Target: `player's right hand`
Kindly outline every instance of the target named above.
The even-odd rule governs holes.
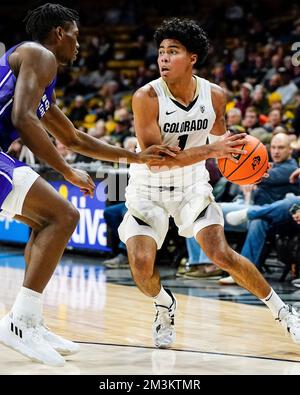
[[[65,174],[64,175],[65,180],[80,188],[81,192],[83,192],[85,197],[87,195],[93,197],[94,195],[95,184],[89,174],[85,171],[79,169],[69,168],[67,173]]]
[[[232,134],[229,132],[225,134],[224,138],[214,143],[210,144],[212,151],[212,157],[218,159],[223,158],[227,158],[234,162],[234,163],[238,163],[238,159],[237,159],[232,155],[237,155],[241,154],[243,155],[247,154],[247,151],[240,148],[235,148],[238,146],[244,146],[247,142],[246,138],[247,134],[245,133],[236,134]]]

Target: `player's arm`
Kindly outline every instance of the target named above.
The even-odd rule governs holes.
[[[209,158],[217,158],[226,157],[235,160],[230,153],[245,153],[245,151],[235,148],[235,146],[244,144],[246,134],[238,134],[240,135],[227,136],[222,140],[206,145],[194,147],[181,151],[174,157],[166,157],[160,164],[161,170],[166,170],[167,168],[187,166]],[[161,143],[161,135],[158,123],[158,101],[154,91],[151,96],[151,91],[142,88],[133,96],[133,105],[135,124],[135,128],[138,139],[141,146],[145,147],[149,144],[154,144],[156,141]],[[216,135],[222,136],[226,131],[224,117],[226,102],[224,96],[221,96],[219,91],[218,97],[215,104],[216,108],[220,107],[220,111],[216,115],[216,120],[212,132]]]
[[[58,152],[52,143],[48,135],[36,114],[38,106],[45,89],[53,79],[56,74],[57,66],[55,57],[51,52],[43,48],[35,46],[20,49],[17,54],[18,58],[16,62],[17,66],[18,71],[13,70],[17,76],[12,113],[12,121],[14,125],[19,132],[23,142],[35,155],[64,176],[64,178],[80,188],[86,193],[93,195],[94,184],[89,175],[85,172],[73,169],[63,158]]]
[[[12,113],[12,121],[14,125],[19,132],[23,142],[36,156],[47,163],[53,168],[63,175],[66,172],[69,166],[57,151],[48,136],[36,114],[37,109],[45,89],[53,79],[56,73],[57,67],[56,61],[54,56],[50,51],[37,47],[23,49],[19,54],[20,63],[15,90]]]
[[[117,162],[121,160],[125,160],[129,163],[142,163],[147,162],[153,165],[159,162],[161,158],[158,156],[161,154],[174,155],[168,148],[161,146],[153,146],[138,154],[119,147],[116,147],[105,143],[75,128],[72,122],[71,122],[54,102],[43,118],[43,123],[47,130],[63,144],[71,150],[96,159]]]

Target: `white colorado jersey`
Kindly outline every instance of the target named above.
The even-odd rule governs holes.
[[[182,149],[186,149],[206,144],[208,136],[214,124],[216,117],[211,98],[211,87],[209,81],[195,76],[197,84],[194,100],[186,107],[180,103],[174,98],[169,90],[167,85],[162,78],[150,82],[150,84],[156,92],[159,104],[159,115],[158,122],[161,132],[162,140],[162,144],[172,146],[178,146]],[[156,173],[151,172],[145,164],[132,164],[130,167],[130,183],[137,183],[141,185],[164,186],[186,186],[200,182],[207,183],[209,179],[209,175],[205,167],[205,160],[192,165],[160,172]],[[140,151],[139,145],[137,150]]]

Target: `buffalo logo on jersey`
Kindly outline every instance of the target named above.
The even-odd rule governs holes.
[[[205,106],[203,105],[201,105],[200,108],[201,113],[204,113],[205,110]]]
[[[196,120],[179,122],[169,123],[165,123],[163,127],[163,132],[168,133],[179,133],[188,132],[199,131],[208,127],[208,119],[206,118],[204,119],[200,119]]]

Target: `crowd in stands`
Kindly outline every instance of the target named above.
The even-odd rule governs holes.
[[[275,192],[270,201],[261,201],[258,205],[269,204],[285,199],[286,192],[300,195],[300,189],[295,185],[288,185],[291,173],[300,165],[300,56],[293,47],[293,43],[300,42],[300,5],[294,1],[287,7],[284,1],[239,2],[225,1],[211,5],[207,1],[201,2],[189,2],[176,11],[176,16],[181,15],[198,19],[210,37],[210,47],[208,59],[195,70],[195,74],[221,86],[227,94],[226,121],[228,129],[235,133],[244,131],[258,138],[271,149],[271,156],[276,165],[276,159],[272,154],[272,141],[279,134],[287,153],[279,162],[282,167],[288,161],[284,180],[286,188],[282,188],[275,174]],[[59,74],[56,92],[58,104],[77,128],[110,144],[128,147],[135,144],[131,99],[134,91],[148,82],[159,77],[156,61],[156,50],[152,38],[155,27],[164,17],[175,16],[174,8],[167,7],[168,2],[153,2],[149,5],[128,1],[120,1],[120,6],[106,8],[100,17],[93,14],[87,4],[84,9],[89,9],[89,15],[84,14],[81,28],[79,56],[72,68],[62,70]],[[242,192],[238,187],[228,185],[221,177],[213,160],[207,162],[217,200],[229,202],[239,197]],[[66,151],[60,142],[55,141],[56,147],[70,162],[91,160]],[[247,203],[256,204],[255,196],[264,186],[251,187],[251,195]],[[211,263],[203,259],[206,268],[199,271],[199,278],[210,274]],[[192,272],[185,268],[179,274],[188,277]],[[14,149],[20,153],[20,147],[15,145]]]

